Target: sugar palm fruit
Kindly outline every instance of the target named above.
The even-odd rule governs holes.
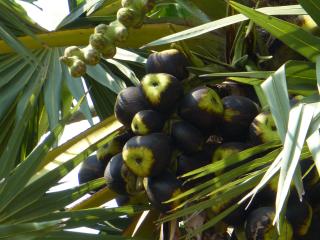
[[[60,56],[60,61],[61,61],[67,65],[68,67],[69,73],[70,71],[71,76],[77,78],[83,76],[86,72],[86,65],[83,60],[82,60],[75,56],[70,57],[62,56],[61,58]]]
[[[167,203],[163,203],[166,201],[177,195],[181,192],[181,184],[179,180],[172,173],[168,171],[163,171],[160,175],[156,176],[149,177],[144,179],[144,186],[148,197],[152,205],[157,209],[158,209],[163,212],[166,212],[174,208],[177,203],[178,202]]]
[[[121,195],[132,194],[134,194],[138,191],[137,186],[137,178],[127,167],[123,162],[122,153],[119,153],[112,157],[107,166],[105,169],[104,176],[106,180],[107,187],[114,191],[115,192]]]
[[[144,192],[143,183],[141,182],[142,183],[141,188],[142,186],[142,191],[140,191],[133,195],[118,195],[115,199],[118,206],[133,205],[143,204],[147,204],[149,201],[145,191]]]
[[[64,52],[64,56],[67,57],[76,57],[81,60],[84,60],[84,55],[82,49],[77,46],[71,46],[66,48],[65,48]]]
[[[245,234],[248,240],[289,240],[293,239],[293,230],[291,225],[286,219],[283,226],[283,232],[279,237],[276,227],[272,223],[275,215],[275,211],[273,207],[261,207],[252,211],[247,218],[245,222]]]
[[[100,51],[102,57],[106,59],[112,58],[116,55],[117,51],[116,45],[113,43],[111,44],[106,46],[102,49]]]
[[[121,7],[117,12],[117,20],[122,23],[125,27],[130,28],[130,27],[137,28],[141,27],[142,26],[145,15],[145,14],[140,11],[137,10],[129,7]]]
[[[229,96],[222,98],[224,110],[223,117],[223,123],[221,129],[221,133],[224,139],[233,140],[242,140],[246,139],[249,127],[254,118],[258,115],[259,109],[256,103],[246,97],[240,96]]]
[[[280,140],[277,130],[276,126],[271,113],[269,112],[262,112],[256,116],[250,125],[249,130],[249,137],[250,141],[254,144],[258,144],[265,143],[267,142]]]
[[[170,49],[159,52],[157,52],[150,54],[147,60],[146,67],[146,72],[149,73],[166,73],[172,75],[178,79],[178,80],[182,80],[188,77],[188,72],[186,67],[188,66],[188,62],[186,57],[179,51],[175,49]]]
[[[126,131],[122,133],[121,133],[113,138],[112,140],[102,147],[97,150],[97,157],[99,161],[103,161],[106,165],[108,163],[113,156],[121,152],[125,144],[130,138],[134,136],[132,132],[130,131]]]
[[[183,89],[182,85],[174,76],[164,73],[158,73],[156,74],[149,74],[145,75],[141,81],[141,85],[140,86],[143,93],[145,97],[151,106],[156,110],[160,112],[167,113],[173,110],[175,106],[177,101],[182,97],[183,93]]]
[[[141,12],[141,13],[145,13],[144,14],[148,12],[153,8],[155,4],[155,0],[122,0],[121,3],[122,7],[126,7],[134,9]]]
[[[318,239],[319,235],[319,232],[320,220],[318,216],[313,216],[312,219],[310,226],[308,230],[307,234],[299,237],[296,237],[296,240],[313,240]]]
[[[319,218],[320,216],[320,183],[319,181],[316,185],[312,186],[312,188],[307,191],[308,199],[309,202],[312,207],[315,214],[316,216],[317,214]]]
[[[100,53],[90,45],[88,45],[88,46],[80,50],[83,52],[84,58],[84,62],[89,65],[95,65],[99,63],[100,59]]]
[[[173,141],[179,149],[181,149],[184,153],[188,154],[197,152],[201,150],[205,142],[205,138],[201,132],[196,128],[192,125],[185,121],[176,121],[172,123],[171,130],[171,136],[173,140]]]
[[[91,34],[89,39],[89,43],[91,46],[92,47],[100,52],[101,52],[105,49],[114,44],[110,39],[103,34],[101,33],[93,33],[95,34]]]
[[[169,166],[171,158],[171,154],[172,150],[170,144],[170,140],[165,134],[161,133],[153,133],[148,135],[142,136],[136,136],[130,139],[125,145],[122,152],[123,158],[125,163],[132,172],[138,176],[145,177],[151,176],[155,176],[161,174],[163,170]]]
[[[120,122],[124,125],[130,128],[131,127],[131,123],[134,116],[137,112],[144,110],[149,109],[149,106],[141,91],[142,90],[138,87],[129,87],[127,88],[122,90],[117,96],[114,108],[114,112],[117,119]]]
[[[211,158],[211,162],[213,163],[227,158],[234,154],[240,153],[242,151],[250,147],[250,145],[246,143],[242,142],[227,142],[218,146],[213,153]],[[220,171],[219,170],[220,173],[226,171],[231,170],[229,169],[235,168],[240,165],[244,163],[244,161],[237,163],[233,163],[233,164],[226,167]],[[226,160],[225,165],[229,164]]]
[[[313,210],[310,204],[305,200],[301,201],[295,197],[290,199],[289,198],[288,207],[287,205],[286,215],[288,220],[292,226],[293,228],[294,236],[302,236],[306,235],[310,227],[312,220],[313,214]]]
[[[211,163],[210,161],[210,157],[211,153],[210,152],[206,150],[202,150],[202,151],[192,154],[178,154],[177,158],[176,175],[179,176],[196,169],[204,166]]]
[[[123,24],[116,20],[114,21],[113,21],[108,25],[104,24],[100,24],[95,27],[94,31],[97,33],[103,34],[104,36],[108,38],[113,42],[121,42],[125,41],[128,37],[129,35],[128,28],[126,28]]]
[[[162,115],[157,112],[153,110],[144,110],[137,112],[134,116],[131,125],[131,129],[135,135],[146,135],[155,132],[161,132],[162,129],[164,125],[164,119]]]
[[[220,123],[223,116],[223,105],[221,100],[217,93],[213,90],[207,87],[200,87],[191,91],[185,95],[180,104],[178,111],[181,118],[187,121],[192,124],[199,129],[207,132],[212,130],[216,128],[218,123]]]
[[[98,160],[96,155],[92,155],[83,161],[83,162],[78,173],[78,178],[79,184],[83,184],[96,179],[103,177],[105,168],[106,168],[106,164],[103,162]]]
[[[194,170],[198,168],[203,167],[211,163],[210,161],[211,151],[206,149],[192,154],[185,154],[181,153],[176,156],[176,176],[180,176],[186,173]],[[204,177],[190,181],[187,181],[183,182],[182,187],[183,190],[186,190],[205,182],[214,177],[214,175],[213,174],[209,174]]]

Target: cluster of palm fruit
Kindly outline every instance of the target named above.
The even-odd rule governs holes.
[[[65,49],[64,55],[59,59],[67,65],[70,73],[74,77],[82,77],[86,72],[86,65],[97,65],[100,61],[101,57],[108,59],[113,57],[116,53],[116,45],[121,42],[124,42],[128,37],[130,28],[138,28],[142,26],[146,13],[150,11],[154,6],[156,0],[122,0],[121,3],[122,7],[117,11],[117,19],[109,24],[100,24],[95,27],[94,32],[89,39],[89,44],[83,48],[76,46],[71,46]]]
[[[178,194],[200,182],[194,182],[182,183],[178,177],[185,173],[213,162],[218,161],[252,146],[279,139],[273,119],[269,112],[261,112],[254,90],[249,86],[230,81],[224,81],[219,84],[200,86],[194,89],[186,91],[184,85],[189,75],[187,69],[188,61],[182,53],[174,49],[150,54],[146,66],[146,74],[142,79],[139,86],[128,87],[118,94],[114,109],[116,118],[124,125],[122,132],[85,161],[79,173],[79,182],[81,183],[104,176],[106,180],[106,186],[118,194],[118,204],[149,202],[157,209],[166,212],[172,209],[177,203],[163,203]],[[273,237],[276,232],[275,228],[271,225],[274,212],[272,205],[275,199],[274,184],[269,183],[270,187],[260,194],[259,204],[254,204],[247,212],[242,207],[223,220],[226,226],[243,229],[247,239],[278,239]],[[296,211],[288,211],[288,221],[287,225],[291,232],[283,239],[291,239],[303,236],[307,236],[308,230],[311,225],[312,208],[306,199]],[[233,203],[231,202],[212,207],[206,214],[208,218],[217,214]],[[311,187],[318,181],[317,174],[309,174],[306,180]],[[309,161],[303,161],[303,172],[307,171],[311,165]],[[225,240],[230,238],[225,231],[223,235]],[[231,167],[221,170],[221,173],[229,171]],[[298,214],[301,218],[297,218],[294,214]],[[302,220],[302,215],[308,220]],[[293,103],[298,100],[294,98]]]

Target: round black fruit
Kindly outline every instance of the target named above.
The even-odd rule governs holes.
[[[189,122],[198,128],[205,131],[211,130],[217,127],[216,125],[220,122],[223,116],[223,105],[221,100],[217,93],[214,90],[207,87],[201,87],[193,90],[186,94],[180,104],[179,109],[179,115],[185,120]]]
[[[188,72],[186,67],[188,66],[188,62],[186,58],[182,53],[175,49],[168,49],[170,50],[165,50],[163,51],[150,54],[147,60],[146,67],[146,72],[149,73],[166,73],[175,76],[178,80],[182,80],[188,77]]]
[[[211,153],[207,150],[202,150],[202,151],[192,154],[188,155],[184,154],[181,154],[177,156],[176,172],[176,176],[180,176],[186,173],[194,170],[198,168],[203,167],[211,163],[210,160]],[[213,178],[214,176],[213,174],[209,174],[204,177],[196,179],[191,181],[187,181],[183,182],[182,187],[183,190],[186,190],[196,186],[209,180]]]
[[[202,133],[196,128],[192,125],[185,121],[177,121],[172,124],[171,129],[171,136],[173,140],[177,147],[181,149],[184,152],[188,154],[197,152],[201,150],[203,145],[205,141],[205,139]]]
[[[280,140],[275,123],[272,116],[270,112],[262,112],[256,116],[252,122],[249,127],[249,137],[251,142],[256,145],[263,143]]]
[[[114,108],[115,115],[119,122],[128,127],[132,126],[131,125],[131,122],[135,114],[140,111],[147,109],[149,109],[149,106],[144,97],[139,87],[129,87],[127,88],[122,90],[117,96],[117,97]]]
[[[180,193],[181,191],[180,189],[181,185],[180,181],[170,172],[168,171],[164,171],[161,175],[152,177],[145,178],[144,184],[147,195],[152,205],[156,208],[163,212],[166,212],[174,208],[177,203],[178,202],[164,203],[164,202],[172,198]]]
[[[98,160],[96,155],[91,155],[85,160],[84,160],[78,173],[78,178],[79,184],[83,184],[96,179],[103,177],[105,168],[106,168],[106,164],[103,162]]]
[[[246,97],[240,96],[227,96],[222,99],[224,109],[222,130],[221,133],[224,139],[233,140],[241,140],[246,138],[248,134],[248,130],[250,125],[253,120],[259,113],[259,109],[256,103]]]
[[[291,198],[288,203],[286,214],[288,220],[291,224],[293,228],[294,234],[296,236],[302,236],[306,235],[310,227],[312,220],[313,214],[313,210],[310,204],[305,200],[301,201],[295,198],[292,201]]]
[[[259,239],[260,240],[283,239],[289,240],[293,239],[293,230],[291,224],[287,221],[284,223],[282,236],[278,236],[277,228],[272,224],[275,216],[275,212],[273,207],[262,207],[256,209],[250,213],[245,223],[245,234],[248,240],[255,240]]]
[[[145,97],[149,103],[154,109],[164,113],[171,112],[175,107],[178,100],[182,97],[183,93],[183,89],[182,85],[174,76],[164,73],[159,73],[155,74],[149,74],[145,75],[141,81],[141,89]]]
[[[155,132],[160,132],[162,129],[164,125],[164,120],[161,114],[153,110],[143,110],[137,113],[136,113],[132,121],[131,125],[131,129],[135,135],[146,135]]]
[[[153,133],[148,135],[142,136],[137,136],[130,139],[125,145],[122,152],[123,158],[125,163],[132,172],[138,176],[145,177],[150,176],[154,176],[162,173],[163,170],[170,164],[171,156],[171,152],[172,152],[169,138],[165,134],[161,133]]]
[[[114,191],[115,192],[121,195],[134,194],[137,192],[136,185],[137,181],[137,177],[131,172],[123,162],[122,153],[118,153],[118,154],[113,157],[112,157],[107,166],[105,169],[104,176],[106,180],[107,187]]]
[[[103,161],[107,166],[107,164],[113,156],[121,152],[125,144],[130,138],[134,136],[132,132],[130,131],[126,131],[114,137],[112,140],[102,147],[98,149],[97,154],[97,156],[98,160]]]

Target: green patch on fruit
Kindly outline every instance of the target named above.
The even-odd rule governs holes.
[[[262,142],[268,142],[272,141],[279,140],[279,136],[277,131],[276,126],[272,117],[270,114],[266,115],[261,114],[260,116],[259,114],[253,122],[252,125],[255,130],[255,134],[260,137]]]
[[[313,211],[311,206],[308,204],[305,206],[307,207],[306,212],[307,210],[307,217],[305,217],[305,221],[300,226],[297,230],[296,228],[297,233],[299,236],[303,236],[306,235],[310,227],[312,220]]]
[[[151,169],[154,164],[155,160],[153,153],[151,150],[145,147],[131,147],[124,149],[122,153],[123,157],[125,163],[132,172],[138,176],[145,177],[149,176],[151,172]]]
[[[123,165],[121,169],[121,175],[126,184],[126,189],[127,193],[131,195],[131,194],[135,194],[137,192],[136,189],[136,185],[137,177],[130,171],[126,165]]]
[[[139,114],[136,114],[132,121],[131,126],[132,131],[136,134],[143,135],[145,135],[149,133],[149,131],[148,127],[144,124],[143,120]]]
[[[236,110],[230,109],[225,109],[224,114],[223,116],[225,121],[230,122],[232,122],[234,118],[235,117],[240,115],[240,112]]]
[[[170,84],[171,80],[170,76],[166,74],[158,73],[160,74],[149,74],[144,77],[142,81],[142,87],[143,91],[147,98],[151,103],[153,105],[157,105],[160,103],[161,99],[161,93],[166,91],[166,90]]]
[[[231,148],[225,149],[227,148],[218,148],[214,153],[212,157],[212,162],[216,162],[217,161],[222,160],[232,155],[232,154],[239,153],[239,150]]]
[[[220,99],[220,98],[216,92],[210,89],[209,89],[207,93],[202,95],[198,103],[198,107],[201,109],[206,111],[210,113],[219,114],[223,113],[223,105]]]

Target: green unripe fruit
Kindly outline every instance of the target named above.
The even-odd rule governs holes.
[[[150,54],[147,60],[146,67],[146,72],[149,73],[166,73],[172,75],[178,79],[178,80],[182,80],[188,77],[188,72],[186,67],[188,66],[188,62],[186,58],[182,53],[175,49],[168,49],[170,50],[165,50],[163,51]]]
[[[141,82],[141,89],[145,97],[151,106],[155,109],[159,111],[164,113],[171,112],[174,108],[177,102],[183,93],[183,88],[181,82],[177,80],[174,76],[168,74],[162,73],[156,74],[149,74],[145,75]]]
[[[101,56],[106,59],[113,58],[116,54],[117,50],[115,45],[113,44],[106,46],[105,48],[100,50]]]
[[[79,59],[76,57],[70,57],[62,56],[58,59],[69,67],[71,67],[76,59]]]
[[[105,24],[101,24],[97,25],[94,29],[94,33],[103,34],[103,35],[108,31],[109,27],[109,25]]]
[[[79,47],[75,46],[69,46],[71,47],[67,47],[64,52],[64,56],[67,57],[76,57],[81,60],[84,60],[84,55],[82,51]]]
[[[152,110],[143,110],[137,113],[136,113],[132,121],[131,125],[131,129],[135,135],[146,135],[155,132],[160,132],[162,129],[164,125],[164,121],[162,116],[157,112]]]
[[[272,225],[273,220],[275,216],[274,208],[270,207],[261,207],[251,212],[248,217],[245,223],[245,233],[248,240],[293,240],[293,230],[291,224],[285,220],[283,228],[283,232],[281,236],[279,236],[276,227]]]
[[[169,166],[171,158],[171,152],[172,152],[169,138],[165,134],[161,133],[154,133],[144,136],[137,136],[130,139],[125,145],[122,152],[123,158],[125,163],[132,172],[138,176],[145,177],[151,176],[155,176],[162,173],[165,168]]]
[[[130,194],[134,194],[137,192],[136,185],[137,181],[137,177],[127,168],[123,161],[122,154],[123,153],[120,153],[112,157],[107,166],[105,169],[104,176],[106,180],[107,187],[114,191],[115,192],[122,195]]]
[[[163,203],[166,201],[176,196],[181,193],[181,183],[173,174],[168,171],[164,171],[158,176],[151,177],[145,178],[144,183],[148,198],[153,206],[163,212],[166,212],[174,208],[178,203],[177,201],[169,203]]]
[[[223,114],[223,105],[221,100],[217,93],[213,90],[207,87],[201,87],[193,90],[186,94],[180,104],[179,109],[179,115],[185,120],[189,122],[198,128],[206,132],[211,130],[217,127],[217,123],[221,122]]]
[[[129,28],[132,27],[137,28],[141,27],[142,23],[143,23],[144,15],[141,13],[131,8],[120,8],[117,13],[117,20],[122,23],[125,27]]]
[[[146,13],[150,11],[155,5],[155,1],[153,0],[122,0],[121,3],[122,7],[135,9],[136,10],[141,12],[145,14]]]
[[[114,21],[110,23],[110,31],[107,31],[107,34],[109,34],[110,38],[113,39],[118,42],[122,42],[128,39],[129,33],[128,28],[124,26],[121,22],[117,21]]]
[[[88,46],[82,49],[82,50],[84,57],[84,62],[89,65],[95,65],[99,63],[100,61],[100,54],[97,50],[93,48],[89,45]]]
[[[94,32],[99,34],[103,34],[105,38],[107,38],[111,40],[111,42],[121,42],[125,41],[128,37],[129,36],[128,29],[120,22],[116,20],[107,25],[105,24],[100,24],[96,26]]]
[[[223,124],[221,133],[224,139],[233,140],[242,140],[246,139],[249,127],[255,117],[258,115],[259,111],[257,104],[248,98],[241,96],[227,96],[222,99],[224,109],[223,118]]]
[[[76,58],[74,59],[73,60],[72,64],[68,69],[72,77],[78,78],[79,77],[83,76],[86,72],[86,64],[81,60]]]
[[[133,118],[136,113],[143,110],[150,109],[150,108],[141,91],[139,87],[129,87],[127,88],[122,90],[117,96],[117,97],[114,108],[114,112],[117,119],[120,122],[124,125],[128,127],[131,127],[131,123]]]
[[[185,121],[177,121],[172,124],[171,133],[173,140],[179,149],[180,148],[183,152],[188,154],[197,152],[201,150],[204,143],[205,143],[205,139],[202,133],[196,128],[192,125]]]
[[[111,45],[113,45],[113,42],[109,39],[105,37],[102,33],[95,33],[91,35],[90,34],[89,43],[93,48],[94,48],[100,52]]]

